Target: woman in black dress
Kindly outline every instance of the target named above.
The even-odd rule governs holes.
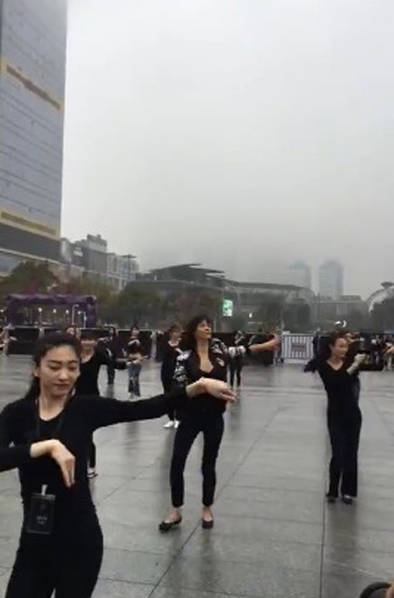
[[[327,408],[327,425],[332,448],[332,455],[329,472],[329,488],[327,496],[329,502],[335,502],[338,496],[339,488],[344,504],[351,504],[357,495],[358,481],[358,453],[362,416],[359,405],[360,383],[358,375],[360,367],[366,358],[364,354],[349,353],[349,343],[344,332],[335,332],[330,337],[326,356],[319,359],[318,370],[324,384],[328,399]]]
[[[180,348],[180,343],[182,335],[182,328],[179,324],[175,324],[168,330],[168,340],[165,344],[163,351],[163,358],[161,368],[161,379],[164,391],[164,393],[170,392],[172,388],[176,362],[177,358],[182,352]],[[168,413],[169,421],[162,426],[166,429],[174,428],[177,429],[179,426],[179,421],[176,416],[175,411],[173,409]]]
[[[211,507],[213,503],[216,484],[216,474],[215,467],[224,429],[223,414],[225,410],[225,405],[207,394],[200,399],[199,403],[187,404],[181,411],[181,422],[175,436],[170,475],[172,506],[166,518],[159,526],[160,531],[165,532],[178,525],[182,519],[180,510],[184,500],[184,471],[186,460],[194,441],[200,432],[204,435],[204,445],[202,461],[203,490],[202,525],[205,530],[213,527],[213,518]],[[228,358],[249,353],[256,353],[266,350],[274,350],[278,345],[278,338],[265,343],[252,345],[248,347],[241,346],[228,348],[218,339],[212,339],[212,322],[208,316],[202,315],[192,319],[187,326],[185,332],[185,345],[187,349],[177,359],[174,376],[175,385],[181,388],[190,383],[203,377],[205,379],[226,381]]]
[[[132,402],[79,396],[73,391],[79,375],[80,355],[79,341],[67,335],[52,335],[40,340],[34,359],[34,380],[25,398],[7,405],[0,415],[0,471],[19,469],[24,516],[18,551],[5,598],[49,598],[55,590],[57,598],[91,598],[102,562],[103,538],[87,479],[87,457],[91,435],[98,428],[118,423],[162,417],[171,407],[179,408],[190,402],[199,401],[198,395],[209,395],[217,400],[233,400],[233,394],[225,384],[214,381],[199,381],[166,397],[160,396],[148,400]]]

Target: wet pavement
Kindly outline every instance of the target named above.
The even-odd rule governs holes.
[[[168,472],[174,431],[162,429],[166,419],[113,426],[96,433],[99,477],[91,483],[105,537],[105,552],[99,583],[94,594],[95,598],[218,598],[243,596],[265,598],[358,598],[361,589],[372,581],[394,578],[394,372],[363,374],[361,402],[364,417],[360,453],[360,489],[358,503],[352,507],[341,504],[326,505],[324,499],[328,454],[325,420],[325,399],[318,377],[302,373],[300,366],[287,366],[268,369],[251,366],[244,369],[244,384],[238,404],[226,413],[226,429],[218,462],[218,487],[213,531],[202,530],[200,524],[201,479],[200,474],[201,440],[197,441],[189,457],[186,470],[186,500],[183,526],[163,536],[156,529],[169,504]],[[0,597],[3,595],[15,554],[21,518],[17,472],[0,473]],[[30,367],[28,358],[19,356],[0,357],[0,406],[19,398],[26,388]],[[157,364],[145,364],[141,379],[143,396],[160,393],[159,372]],[[126,372],[116,372],[115,397],[126,400]],[[106,394],[104,370],[100,378],[102,392]]]

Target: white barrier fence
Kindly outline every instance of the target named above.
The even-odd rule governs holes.
[[[283,334],[282,339],[282,353],[281,357],[285,360],[300,361],[306,362],[313,358],[313,334],[289,334]]]

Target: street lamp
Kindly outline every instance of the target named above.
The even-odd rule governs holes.
[[[41,325],[42,315],[42,308],[40,307],[38,307],[39,321],[39,325]]]
[[[75,308],[76,310],[79,306],[80,305],[76,304],[72,306],[71,315],[71,324],[74,325],[75,325]]]

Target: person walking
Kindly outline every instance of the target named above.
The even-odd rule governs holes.
[[[173,385],[173,381],[177,357],[181,354],[180,343],[182,335],[182,327],[178,324],[173,324],[168,331],[168,339],[164,347],[163,354],[163,358],[161,366],[161,379],[164,392],[167,393],[171,391]],[[179,427],[179,421],[174,410],[173,410],[168,413],[169,421],[165,423],[163,427],[166,429],[177,428]]]

